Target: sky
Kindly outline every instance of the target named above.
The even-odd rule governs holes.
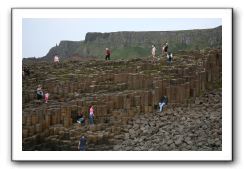
[[[42,57],[46,55],[50,49],[63,40],[78,41],[84,40],[87,32],[107,32],[130,31],[169,31],[180,30],[203,29],[214,28],[218,26],[222,25],[222,20],[219,18],[174,18],[169,19],[165,18],[131,18],[127,19],[119,18],[120,19],[114,18],[98,18],[100,19],[93,18],[85,19],[87,18],[77,19],[79,18],[71,19],[62,19],[50,18],[46,19],[38,18],[24,18],[22,24],[22,58],[35,57]]]

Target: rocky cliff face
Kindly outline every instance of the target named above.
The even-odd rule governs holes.
[[[50,50],[44,58],[48,59],[52,58],[54,54],[58,54],[61,58],[65,58],[74,56],[87,57],[98,57],[103,58],[104,54],[104,49],[107,47],[112,50],[112,58],[126,58],[145,57],[150,55],[151,45],[155,43],[158,53],[156,54],[160,55],[161,51],[161,47],[163,43],[168,42],[170,47],[169,49],[173,52],[180,50],[187,50],[207,48],[220,48],[222,45],[222,26],[212,29],[196,30],[174,31],[158,31],[136,32],[122,32],[100,33],[99,32],[87,33],[84,41],[61,41],[59,45],[52,48]]]

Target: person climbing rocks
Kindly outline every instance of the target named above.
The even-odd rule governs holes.
[[[167,41],[163,47],[163,52],[167,54],[168,50],[168,44]]]
[[[81,151],[85,151],[86,149],[87,142],[85,136],[81,136],[78,144],[78,150]]]
[[[85,118],[83,114],[83,112],[80,112],[77,117],[77,123],[79,123],[83,125],[85,125]]]
[[[105,60],[110,60],[111,51],[107,48],[106,47],[105,56]]]
[[[170,52],[168,52],[167,55],[167,60],[168,64],[171,64],[173,59],[173,54]]]
[[[44,96],[45,102],[46,103],[48,103],[49,95],[49,93],[47,91]]]
[[[36,92],[37,96],[38,101],[39,100],[43,99],[43,94],[44,96],[43,91],[41,85],[38,85]]]
[[[160,101],[159,104],[159,109],[160,107],[159,112],[162,112],[164,107],[164,106],[168,104],[168,100],[167,96],[163,96]]]
[[[94,109],[92,105],[91,105],[89,109],[89,122],[92,126],[94,123]]]
[[[153,44],[152,46],[152,50],[151,51],[153,62],[154,63],[156,59],[156,48]]]
[[[26,65],[23,69],[23,76],[25,77],[26,76],[30,76],[30,70]]]

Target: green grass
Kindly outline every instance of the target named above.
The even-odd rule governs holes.
[[[113,60],[118,59],[122,59],[127,60],[125,59],[140,58],[145,57],[150,55],[150,50],[144,49],[146,48],[136,47],[125,47],[127,48],[115,49],[116,50],[112,51],[111,58]]]

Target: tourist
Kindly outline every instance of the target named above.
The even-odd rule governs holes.
[[[83,136],[81,136],[78,144],[78,150],[81,151],[85,151],[86,149],[86,143],[87,145],[86,138]]]
[[[155,63],[156,57],[156,48],[153,44],[152,46],[152,50],[151,51],[153,62],[154,63]]]
[[[43,99],[43,93],[41,85],[38,85],[38,87],[36,91],[38,101],[39,100]]]
[[[90,106],[89,111],[89,121],[92,126],[94,123],[94,110],[93,106]]]
[[[163,47],[163,52],[166,53],[168,52],[168,44],[167,41]]]
[[[170,52],[168,52],[167,56],[167,60],[168,64],[171,64],[173,59],[173,54]]]
[[[164,53],[165,44],[163,44],[161,49],[162,53],[162,57],[164,57],[165,51]]]
[[[159,103],[159,109],[160,107],[159,112],[162,112],[165,105],[167,105],[168,101],[168,100],[167,96],[163,96]]]
[[[46,103],[48,103],[49,95],[49,93],[47,91],[44,96],[45,102]]]
[[[105,60],[110,60],[111,51],[107,48],[106,47],[105,56]]]
[[[26,65],[23,70],[24,76],[30,76],[30,71],[28,67]]]
[[[55,55],[54,58],[54,63],[57,63],[55,64],[59,63],[59,59],[58,55]]]
[[[85,125],[85,118],[83,114],[83,112],[80,112],[77,117],[77,123],[79,123]]]

